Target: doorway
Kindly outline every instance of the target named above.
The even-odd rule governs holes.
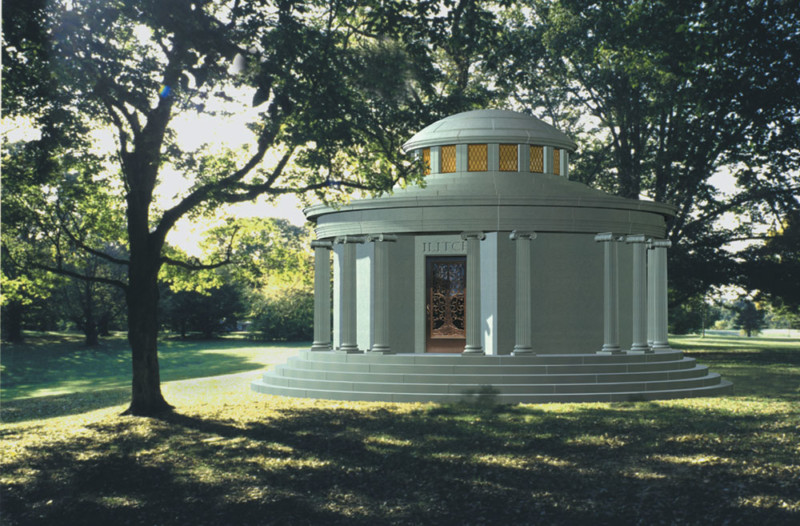
[[[466,256],[428,256],[426,260],[426,353],[461,353],[466,345],[465,316],[466,282]]]

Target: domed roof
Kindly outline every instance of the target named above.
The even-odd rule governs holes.
[[[403,147],[404,152],[434,146],[471,143],[526,144],[549,146],[574,151],[578,146],[567,135],[539,119],[530,115],[506,110],[489,109],[464,112],[447,117],[428,126],[413,136]]]

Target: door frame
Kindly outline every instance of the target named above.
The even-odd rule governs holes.
[[[425,281],[424,285],[425,295],[425,325],[424,327],[425,353],[459,353],[463,352],[466,342],[466,325],[463,330],[463,337],[444,337],[434,338],[431,334],[431,310],[432,306],[431,301],[432,296],[433,266],[436,263],[447,263],[449,262],[461,264],[464,270],[464,289],[462,303],[466,308],[466,274],[467,260],[465,255],[455,254],[451,255],[429,255],[424,258],[425,274]],[[463,324],[466,324],[466,316],[464,316]]]

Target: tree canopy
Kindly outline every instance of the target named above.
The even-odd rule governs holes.
[[[13,81],[3,87],[3,99],[9,115],[33,118],[41,130],[41,138],[28,146],[37,154],[24,172],[31,176],[18,184],[36,194],[45,186],[58,194],[38,203],[35,211],[51,210],[76,187],[64,184],[64,159],[76,170],[85,204],[107,190],[124,215],[120,238],[127,251],[123,257],[105,250],[100,238],[84,238],[75,230],[75,213],[40,231],[128,270],[124,280],[106,279],[125,291],[133,366],[132,413],[148,414],[169,408],[160,393],[157,354],[158,274],[164,264],[191,269],[211,268],[223,262],[196,263],[172,258],[164,251],[167,235],[182,217],[210,212],[222,204],[251,200],[263,194],[315,191],[323,198],[342,189],[382,190],[401,179],[419,176],[414,163],[401,159],[398,146],[411,129],[418,128],[442,94],[431,87],[431,80],[438,75],[430,63],[434,48],[419,44],[412,52],[391,34],[376,36],[360,28],[389,27],[383,17],[400,15],[396,11],[384,12],[362,2],[282,1],[277,2],[117,0],[89,0],[82,2],[7,2],[4,18],[4,72]],[[224,103],[235,103],[234,91],[247,90],[258,115],[247,125],[253,134],[251,147],[242,152],[217,155],[183,149],[175,122],[178,115],[223,112]],[[112,129],[116,151],[91,167],[86,167],[93,129]],[[163,208],[155,199],[169,167],[179,171],[189,182],[188,188]],[[38,267],[69,274],[57,243],[50,243],[49,254],[39,254]],[[375,66],[391,64],[391,74],[374,75]],[[420,83],[417,78],[428,74],[428,82]],[[31,10],[17,21],[12,16]],[[34,86],[44,79],[43,90]],[[408,3],[403,9],[420,9]]]
[[[627,1],[599,3],[581,0],[518,2],[505,19],[506,44],[492,61],[504,90],[520,106],[540,111],[577,139],[581,147],[573,174],[578,179],[630,199],[648,198],[676,205],[678,214],[668,226],[668,236],[673,242],[671,269],[682,298],[704,291],[709,285],[730,283],[736,274],[737,258],[729,246],[733,242],[764,237],[763,223],[779,225],[788,214],[797,210],[800,191],[800,114],[798,13],[788,2],[755,2]],[[722,176],[736,183],[735,194],[723,192],[715,182]],[[736,227],[724,224],[734,215],[738,219]]]
[[[420,179],[422,171],[401,153],[400,145],[422,127],[446,115],[471,108],[497,106],[534,112],[574,137],[580,145],[572,173],[579,181],[625,197],[674,203],[678,214],[668,226],[672,297],[678,305],[716,285],[737,283],[759,288],[773,300],[796,306],[796,291],[751,276],[762,268],[778,275],[799,262],[797,252],[785,247],[796,233],[800,171],[799,15],[789,2],[737,0],[725,3],[558,0],[495,1],[455,0],[255,0],[7,0],[3,6],[3,119],[32,125],[34,136],[15,142],[3,136],[3,310],[9,313],[47,291],[45,270],[119,290],[125,295],[133,372],[131,413],[148,414],[169,408],[160,393],[157,352],[159,277],[174,271],[211,271],[235,259],[230,237],[237,229],[221,230],[217,249],[204,261],[184,257],[166,241],[180,219],[209,217],[229,204],[292,193],[333,201],[352,191],[379,192]],[[221,148],[213,134],[216,122],[237,114],[249,139],[246,146]],[[188,122],[195,135],[209,133],[200,146],[183,141]],[[733,192],[720,190],[720,179],[736,183]],[[742,249],[735,243],[756,240],[762,244]]]

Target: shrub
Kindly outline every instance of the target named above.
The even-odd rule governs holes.
[[[314,296],[310,288],[301,284],[285,284],[268,287],[254,298],[252,303],[253,311],[251,332],[263,339],[273,341],[307,341],[313,339]]]

